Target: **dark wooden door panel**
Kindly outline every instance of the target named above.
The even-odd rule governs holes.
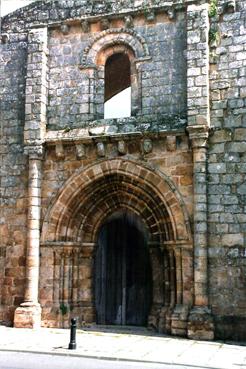
[[[98,324],[137,325],[146,325],[152,297],[151,285],[152,277],[148,249],[144,235],[127,217],[123,216],[119,218],[111,220],[102,227],[99,237],[95,263],[95,298]]]

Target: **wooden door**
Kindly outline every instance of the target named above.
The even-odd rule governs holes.
[[[107,222],[102,228],[99,235],[95,264],[95,300],[97,315],[97,324],[133,325],[144,326],[146,324],[152,298],[151,287],[152,276],[148,250],[144,233],[130,220],[125,215]]]

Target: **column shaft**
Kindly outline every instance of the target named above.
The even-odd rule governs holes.
[[[208,306],[207,281],[208,277],[207,276],[207,193],[206,170],[206,147],[195,147],[193,150],[193,161],[194,195],[194,279],[195,301],[195,306]]]
[[[40,231],[40,213],[41,191],[41,165],[42,163],[40,159],[29,158],[29,178],[28,201],[28,219],[27,242],[26,267],[26,279],[25,302],[35,303],[34,304],[38,303],[38,295],[39,273],[39,259]]]

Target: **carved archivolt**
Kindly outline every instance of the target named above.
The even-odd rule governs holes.
[[[105,219],[119,209],[127,209],[140,217],[150,232],[151,240],[159,242],[186,240],[190,240],[190,232],[188,216],[180,195],[173,183],[165,176],[137,163],[127,160],[114,159],[101,162],[86,168],[72,176],[61,190],[47,214],[44,223],[42,233],[42,242],[72,241],[79,242],[96,242],[98,230]]]
[[[118,45],[122,44],[127,46],[132,49],[136,59],[140,61],[146,59],[150,58],[149,50],[145,39],[133,30],[129,29],[109,29],[111,30],[106,30],[97,35],[94,39],[84,50],[81,55],[81,67],[96,67],[97,61],[97,56],[102,49],[107,48],[113,45]]]

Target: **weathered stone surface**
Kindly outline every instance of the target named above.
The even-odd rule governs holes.
[[[147,228],[152,274],[153,299],[147,323],[162,332],[202,339],[224,338],[245,339],[245,316],[246,199],[246,132],[245,1],[218,1],[217,16],[209,18],[205,2],[153,1],[146,6],[146,1],[71,1],[40,1],[3,18],[0,51],[0,271],[0,322],[21,327],[34,327],[40,324],[40,311],[37,300],[41,303],[43,326],[68,326],[72,314],[80,316],[80,324],[97,321],[94,300],[94,259],[100,222],[123,209],[135,213]],[[131,117],[116,119],[103,119],[105,95],[104,68],[109,56],[122,52],[129,56],[131,67],[132,106]]]
[[[14,327],[17,328],[32,328],[36,329],[41,327],[41,307],[38,305],[36,305],[31,306],[23,306],[19,307],[15,310],[14,323]]]

